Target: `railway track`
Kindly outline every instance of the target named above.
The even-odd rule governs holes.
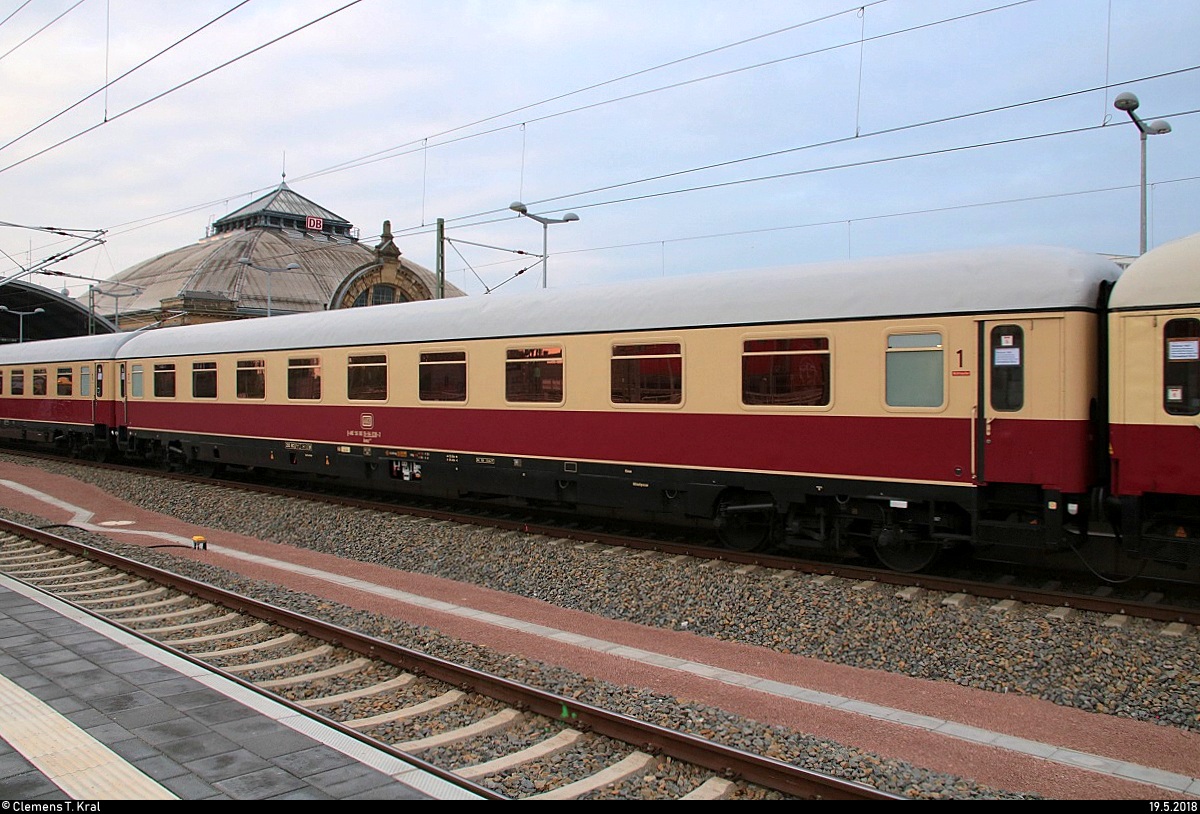
[[[272,606],[42,531],[3,521],[0,525],[0,570],[125,629],[333,725],[348,734],[410,760],[428,770],[490,799],[895,799],[894,795],[656,726],[397,646],[385,641]]]
[[[1109,614],[1114,625],[1133,619],[1151,620],[1169,626],[1190,625],[1200,627],[1200,596],[1187,584],[1145,580],[1113,585],[1063,577],[1035,569],[995,568],[989,563],[966,571],[950,569],[934,573],[903,573],[859,563],[804,560],[793,555],[770,552],[737,552],[705,539],[704,534],[682,535],[679,529],[638,529],[610,524],[601,520],[497,507],[461,506],[438,502],[407,500],[400,497],[361,497],[331,482],[265,482],[241,475],[228,478],[184,472],[150,472],[140,467],[72,459],[73,465],[238,489],[265,494],[444,521],[540,535],[551,538],[654,551],[668,557],[693,557],[699,560],[716,560],[738,565],[876,583],[901,592],[919,590],[942,592],[949,598],[965,596],[1002,603],[1020,603]],[[5,451],[21,457],[62,462],[64,458],[39,451]]]

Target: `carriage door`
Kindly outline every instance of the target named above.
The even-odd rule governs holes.
[[[102,402],[103,394],[103,380],[104,376],[102,364],[97,363],[94,367],[95,374],[92,403],[92,420],[93,426],[103,423],[108,423],[104,420],[103,413],[103,406]]]
[[[119,391],[118,395],[119,401],[119,413],[117,420],[121,440],[125,440],[126,429],[128,422],[128,388],[126,376],[126,363],[119,363]]]
[[[1061,316],[979,323],[979,342],[983,384],[979,396],[978,444],[980,467],[979,479],[985,483],[1031,484],[1062,489],[1086,477],[1088,454],[1087,432],[1088,398],[1085,372],[1080,371],[1067,382],[1063,356],[1067,327]]]
[[[1031,430],[1036,424],[1028,420],[1031,416],[1029,352],[1033,320],[981,321],[979,328],[980,366],[981,372],[978,399],[980,419],[976,428],[978,476],[980,482],[1030,483],[1037,481],[1038,458],[1051,452],[1040,448]]]

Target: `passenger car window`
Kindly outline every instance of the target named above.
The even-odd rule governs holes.
[[[944,402],[944,357],[941,333],[889,334],[886,356],[886,402],[889,406],[912,407],[940,407]]]
[[[321,396],[321,370],[319,357],[304,357],[288,359],[288,398],[299,400],[319,400]]]
[[[350,356],[348,360],[347,377],[347,397],[352,400],[387,400],[387,357],[383,354],[366,355]]]
[[[743,344],[742,367],[742,403],[748,405],[790,405],[821,406],[830,404],[830,359],[828,338],[822,337],[745,340]]]
[[[176,396],[175,368],[175,364],[154,364],[154,397],[170,398]]]
[[[465,402],[467,390],[467,364],[465,351],[421,353],[419,365],[419,399],[423,401],[442,401]]]
[[[530,402],[561,403],[563,399],[563,363],[561,347],[509,349],[506,353],[505,378],[505,399],[510,402]]]
[[[611,367],[611,399],[613,403],[659,404],[680,404],[682,400],[682,360],[681,345],[677,343],[648,343],[614,346],[612,350]]]
[[[216,361],[193,362],[192,396],[196,398],[216,399],[217,395],[217,378]]]
[[[261,358],[252,360],[238,360],[236,364],[236,398],[241,399],[265,399],[265,362]]]

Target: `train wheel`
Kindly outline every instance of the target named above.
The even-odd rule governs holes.
[[[160,471],[167,472],[171,472],[174,468],[170,455],[166,448],[158,448],[152,454],[152,460]]]
[[[735,513],[728,516],[718,530],[721,541],[729,549],[742,552],[752,552],[765,548],[771,537],[772,526],[770,513]]]
[[[930,566],[937,558],[942,548],[936,541],[915,539],[890,529],[884,529],[877,538],[873,547],[875,555],[882,564],[892,570],[904,573],[918,572]]]

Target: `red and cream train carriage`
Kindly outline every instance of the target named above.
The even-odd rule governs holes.
[[[126,373],[129,443],[142,454],[215,464],[293,469],[425,493],[536,501],[590,511],[692,523],[718,523],[730,545],[749,549],[773,540],[844,551],[871,546],[897,568],[922,566],[941,547],[975,538],[1036,547],[1080,513],[1097,467],[1090,438],[1098,385],[1095,363],[1098,297],[1119,269],[1097,256],[1059,249],[1031,248],[975,251],[652,280],[635,284],[440,301],[146,332],[119,347],[116,362]]]
[[[1200,234],[1157,247],[1130,265],[1116,285],[1109,303],[1111,475],[1112,494],[1119,503],[1120,528],[1128,551],[1153,559],[1182,564],[1200,558]]]

